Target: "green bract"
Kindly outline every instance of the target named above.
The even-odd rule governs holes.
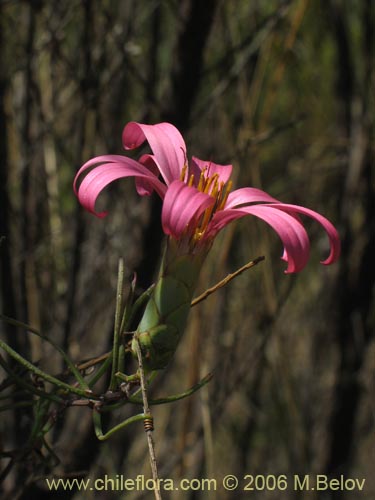
[[[206,253],[193,254],[181,253],[177,242],[169,238],[165,251],[159,276],[135,335],[140,344],[144,365],[147,370],[155,370],[164,368],[168,364],[176,349],[183,333],[191,305],[191,301],[196,287],[201,267]],[[136,352],[134,339],[132,343],[132,352]]]

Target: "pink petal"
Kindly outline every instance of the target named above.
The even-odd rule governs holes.
[[[219,178],[219,182],[226,183],[229,179],[231,175],[232,171],[232,165],[224,165],[216,164],[210,161],[205,161],[193,156],[192,158],[191,169],[197,183],[199,179],[201,171],[205,168],[207,168],[207,177],[210,177],[215,174],[218,174]]]
[[[140,124],[136,122],[130,122],[125,127],[123,131],[122,138],[125,149],[135,149],[147,140],[154,154],[156,162],[167,185],[176,180],[180,179],[180,175],[183,167],[186,161],[186,145],[179,131],[172,125],[168,123],[161,123],[153,125]]]
[[[143,165],[153,174],[158,178],[160,173],[160,169],[155,160],[153,155],[146,154],[139,157],[139,162]],[[149,195],[153,192],[154,188],[152,183],[143,178],[136,178],[136,187],[137,191],[140,196]]]
[[[73,184],[73,188],[76,195],[78,195],[77,182],[82,173],[92,167],[97,166],[102,163],[121,163],[124,161],[124,157],[120,155],[100,155],[102,156],[95,157],[87,161],[78,171],[74,179]]]
[[[162,224],[165,234],[170,235],[178,240],[192,221],[198,219],[205,209],[214,204],[214,198],[197,190],[195,187],[191,187],[180,181],[175,181],[169,186],[165,195],[162,210]]]
[[[321,261],[322,264],[327,265],[331,264],[337,261],[340,255],[341,247],[340,243],[340,239],[337,231],[330,221],[320,214],[310,209],[300,206],[281,203],[271,205],[280,210],[282,210],[290,214],[290,215],[301,214],[308,216],[312,218],[321,224],[325,230],[328,236],[330,245],[330,253],[328,257],[323,261]]]
[[[159,194],[163,199],[166,188],[164,184],[153,174],[145,167],[136,161],[129,158],[115,155],[104,155],[90,160],[81,167],[76,176],[73,184],[75,192],[81,204],[90,212],[99,217],[104,217],[107,212],[95,212],[95,205],[97,198],[103,189],[112,182],[118,179],[128,177],[133,177],[145,179]],[[95,167],[86,175],[77,190],[77,181],[82,172],[93,166]],[[99,164],[104,161],[107,163]]]
[[[237,207],[241,205],[257,203],[267,203],[280,202],[271,196],[267,193],[257,188],[245,187],[233,191],[229,194],[225,208],[233,208]]]
[[[254,215],[267,223],[277,232],[283,243],[284,247],[283,260],[287,260],[288,266],[285,272],[292,273],[301,271],[305,266],[309,257],[309,240],[306,231],[300,222],[291,215],[285,212],[273,207],[273,205],[253,205],[232,209],[227,209],[216,212],[210,224],[207,236],[214,235],[233,220],[240,218],[246,215]]]

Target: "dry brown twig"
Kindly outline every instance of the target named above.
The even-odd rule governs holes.
[[[140,379],[141,388],[143,403],[143,408],[144,414],[149,416],[145,421],[145,431],[146,433],[149,451],[151,469],[154,482],[154,495],[156,500],[162,500],[160,489],[160,482],[158,474],[156,454],[155,451],[155,446],[152,434],[153,430],[153,420],[148,401],[143,366],[141,349],[137,338],[135,337],[136,354],[138,359]]]

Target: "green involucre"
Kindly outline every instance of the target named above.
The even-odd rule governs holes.
[[[204,258],[204,254],[195,255],[186,253],[181,255],[179,251],[178,242],[170,239],[167,245],[158,279],[135,334],[140,344],[144,366],[148,370],[155,370],[164,368],[169,362],[175,352],[184,330],[189,312],[194,291],[198,280],[199,274]],[[135,339],[133,341],[132,350],[135,354]]]

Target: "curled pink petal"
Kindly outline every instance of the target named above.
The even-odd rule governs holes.
[[[320,214],[312,210],[305,207],[294,205],[281,203],[277,203],[272,205],[272,207],[282,210],[292,215],[296,214],[300,214],[308,216],[312,218],[322,225],[326,232],[328,236],[330,245],[330,251],[329,255],[325,260],[321,261],[322,264],[327,265],[331,264],[337,261],[340,255],[341,250],[340,239],[338,233],[336,229],[330,221]]]
[[[193,156],[191,166],[191,171],[194,175],[196,182],[199,180],[200,173],[206,168],[207,170],[207,177],[211,177],[215,174],[217,174],[219,183],[223,182],[225,184],[229,179],[231,175],[233,169],[232,165],[222,165],[214,163],[210,161],[205,161]]]
[[[130,122],[125,127],[123,131],[122,138],[125,149],[135,149],[147,140],[152,150],[162,176],[167,185],[176,180],[180,179],[181,172],[186,160],[186,145],[179,131],[172,125],[168,123],[162,123],[154,125],[148,125],[135,122]]]
[[[244,187],[230,192],[225,207],[225,209],[238,207],[242,205],[257,203],[267,203],[280,202],[271,196],[267,193],[259,189],[250,187]]]
[[[162,224],[164,232],[168,235],[172,236],[177,239],[181,237],[190,223],[198,218],[209,206],[213,205],[215,200],[210,196],[199,191],[195,187],[191,187],[180,181],[175,181],[169,186],[165,195],[162,210]]]
[[[85,209],[99,217],[104,217],[107,212],[95,212],[95,204],[99,195],[106,186],[117,179],[128,177],[134,177],[146,180],[158,193],[163,198],[166,189],[165,185],[158,180],[147,168],[134,160],[124,157],[116,157],[115,161],[104,163],[97,166],[88,172],[77,189],[77,182],[78,178],[83,171],[101,161],[105,158],[108,160],[108,156],[92,159],[81,167],[74,181],[74,189],[80,202]]]
[[[105,163],[117,163],[121,164],[127,159],[120,155],[100,155],[102,156],[95,157],[89,160],[82,165],[75,176],[73,183],[73,188],[76,195],[78,194],[77,184],[80,177],[83,172],[91,168],[99,165]]]
[[[155,160],[153,155],[146,154],[139,157],[139,162],[147,168],[151,173],[155,175],[155,177],[159,177],[160,169]],[[140,196],[147,196],[151,195],[154,189],[153,184],[144,178],[138,177],[135,179],[136,187],[137,191]]]
[[[234,209],[226,209],[215,213],[210,225],[209,230],[215,234],[232,221],[247,215],[253,215],[263,220],[271,226],[279,236],[284,246],[283,260],[287,260],[288,266],[285,273],[293,273],[301,271],[305,266],[309,258],[309,248],[310,248],[308,236],[302,224],[291,215],[286,212],[281,211],[271,205],[253,205]]]

